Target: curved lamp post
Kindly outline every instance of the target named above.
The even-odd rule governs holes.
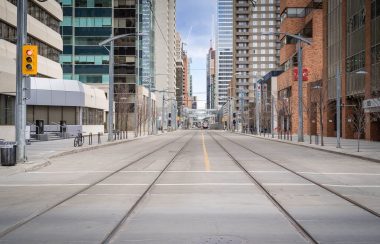
[[[108,124],[108,141],[113,141],[113,111],[114,89],[114,41],[118,39],[130,36],[145,36],[148,34],[144,33],[129,33],[125,34],[114,36],[111,35],[111,37],[99,43],[98,45],[101,46],[105,47],[109,52],[109,90],[108,97],[109,103]],[[104,46],[109,43],[110,43],[110,48],[109,50]]]
[[[261,35],[278,35],[283,34],[283,35],[291,37],[297,40],[297,51],[298,73],[298,142],[302,142],[304,141],[303,132],[303,106],[302,101],[303,93],[302,80],[303,82],[302,69],[302,47],[301,43],[303,42],[309,45],[313,44],[312,43],[309,39],[302,36],[300,34],[296,35],[285,32],[269,32],[267,33],[261,33]]]

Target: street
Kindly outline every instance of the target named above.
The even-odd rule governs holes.
[[[156,244],[205,243],[380,243],[380,164],[356,158],[258,138],[221,131],[203,130],[183,130],[156,136],[151,136],[119,144],[71,154],[51,159],[51,164],[32,172],[19,172],[9,175],[0,175],[0,243],[152,243]]]

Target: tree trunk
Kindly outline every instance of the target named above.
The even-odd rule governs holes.
[[[358,130],[357,135],[357,152],[361,151],[360,150],[360,133]]]

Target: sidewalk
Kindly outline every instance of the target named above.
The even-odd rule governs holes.
[[[128,132],[128,139],[122,139],[108,142],[108,134],[101,135],[101,143],[98,144],[98,136],[93,136],[92,145],[89,145],[88,137],[85,137],[85,141],[82,147],[73,147],[74,138],[59,140],[46,141],[34,142],[30,145],[26,145],[26,152],[28,161],[24,163],[18,163],[14,166],[0,166],[0,176],[14,174],[20,172],[32,171],[46,166],[50,164],[50,159],[56,157],[79,152],[83,151],[92,150],[98,148],[122,143],[145,137],[146,136],[142,136],[136,137],[133,132]]]
[[[319,144],[317,145],[315,142],[315,136],[312,136],[312,142],[310,145],[310,139],[308,135],[304,135],[304,142],[298,142],[298,138],[297,135],[293,135],[291,140],[279,139],[277,134],[274,135],[274,138],[269,134],[258,136],[259,135],[246,134],[246,135],[258,138],[270,140],[296,145],[313,148],[317,150],[328,151],[334,153],[346,155],[368,160],[380,163],[380,142],[376,141],[360,140],[360,149],[357,153],[357,140],[353,139],[347,139],[341,138],[341,148],[337,148],[336,137],[324,137],[324,146],[320,146],[320,136],[318,139]]]

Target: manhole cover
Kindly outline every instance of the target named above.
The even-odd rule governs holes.
[[[206,237],[201,237],[193,239],[191,242],[193,244],[241,244],[246,243],[245,241],[240,238],[232,236],[204,236]]]

